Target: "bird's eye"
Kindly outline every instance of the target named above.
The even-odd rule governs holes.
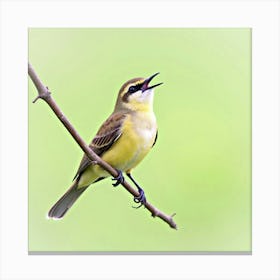
[[[134,86],[130,86],[128,90],[129,93],[133,93],[137,91],[137,88]]]

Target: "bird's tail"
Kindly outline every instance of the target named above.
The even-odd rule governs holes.
[[[48,218],[53,219],[61,219],[71,207],[80,196],[87,188],[88,187],[77,188],[78,180],[76,180],[73,184],[67,191],[53,206],[49,211],[48,214]]]

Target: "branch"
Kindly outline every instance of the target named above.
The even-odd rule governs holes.
[[[88,145],[81,137],[57,105],[52,97],[48,87],[44,86],[32,67],[29,62],[28,67],[28,73],[36,88],[38,92],[38,96],[34,99],[33,104],[39,99],[43,99],[51,108],[58,118],[69,132],[87,156],[91,160],[96,164],[100,165],[100,166],[115,178],[118,176],[118,172],[111,166],[106,162],[101,159]],[[177,229],[177,224],[173,221],[173,217],[175,214],[171,215],[167,215],[155,207],[147,201],[144,207],[149,210],[153,217],[158,217],[167,223],[172,228]],[[139,193],[125,181],[122,184],[124,188],[134,196],[139,196]]]

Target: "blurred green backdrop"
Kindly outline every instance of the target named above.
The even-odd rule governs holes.
[[[251,30],[242,28],[190,29],[121,29],[117,28],[105,29],[86,28],[80,29],[33,29],[29,29],[29,60],[42,80],[50,89],[56,101],[83,138],[90,142],[100,125],[112,111],[120,86],[129,79],[140,76],[146,77],[159,71],[156,81],[165,83],[156,89],[154,109],[158,120],[159,134],[157,145],[133,173],[143,187],[150,202],[166,213],[176,213],[175,219],[179,228],[176,232],[159,219],[153,219],[143,207],[137,210],[131,207],[134,203],[131,196],[121,186],[113,189],[110,178],[95,184],[84,194],[61,221],[46,220],[46,213],[70,185],[83,153],[46,104],[42,101],[32,104],[37,92],[29,79],[29,252],[51,251],[114,252],[118,251],[173,252],[249,252],[251,248]]]

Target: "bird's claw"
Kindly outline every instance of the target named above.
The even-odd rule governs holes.
[[[125,180],[123,175],[121,171],[120,170],[116,170],[118,171],[118,176],[114,178],[112,178],[113,181],[117,181],[111,185],[115,186],[114,187],[118,186],[118,185],[123,183],[124,181]]]
[[[139,196],[135,196],[134,198],[134,202],[136,203],[140,203],[140,205],[136,207],[134,206],[132,206],[132,207],[137,209],[144,205],[144,207],[146,203],[146,199],[144,191],[140,188],[138,186]]]

